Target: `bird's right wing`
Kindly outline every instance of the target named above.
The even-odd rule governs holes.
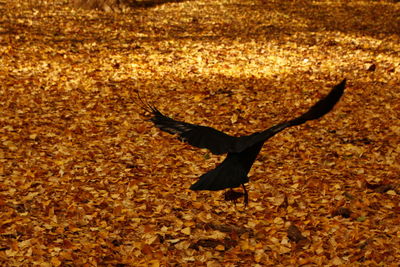
[[[150,121],[152,121],[156,127],[165,132],[178,135],[180,140],[198,148],[205,148],[210,150],[214,154],[224,154],[228,152],[232,145],[235,141],[236,137],[231,136],[224,133],[213,128],[204,126],[197,125],[175,120],[163,114],[156,108],[152,106],[148,105],[148,110],[151,114]]]

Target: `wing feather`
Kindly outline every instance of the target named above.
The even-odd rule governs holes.
[[[224,133],[213,128],[184,122],[176,120],[162,114],[159,110],[154,107],[150,107],[152,115],[150,119],[154,124],[154,125],[161,130],[171,134],[176,134],[180,140],[198,148],[205,148],[210,150],[214,154],[223,154],[227,153],[232,145],[235,141],[236,137],[231,136]]]
[[[344,92],[345,87],[346,83],[346,78],[339,83],[340,84],[335,85],[328,95],[321,99],[316,103],[306,112],[300,116],[289,121],[281,123],[271,127],[266,130],[252,134],[253,135],[239,137],[237,141],[234,145],[229,151],[238,153],[255,144],[259,142],[264,142],[276,134],[285,129],[289,127],[302,124],[310,120],[314,120],[320,118],[329,112],[335,105],[340,99]]]
[[[239,153],[259,142],[264,142],[276,134],[288,127],[302,124],[310,120],[314,120],[320,118],[329,112],[339,100],[343,94],[346,83],[346,78],[342,82],[333,87],[329,94],[320,100],[315,104],[306,112],[300,116],[292,120],[275,125],[266,130],[246,136],[236,137],[226,134],[213,128],[184,122],[176,120],[164,115],[155,107],[148,105],[149,111],[152,115],[150,119],[156,127],[165,132],[178,135],[180,140],[196,147],[209,149],[214,154]]]

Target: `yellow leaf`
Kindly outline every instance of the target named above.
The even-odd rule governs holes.
[[[335,265],[342,265],[342,261],[339,257],[335,257],[332,261],[332,264]]]
[[[244,240],[240,242],[240,246],[242,250],[248,250],[250,248],[249,243],[247,240]]]
[[[235,113],[231,116],[231,121],[232,123],[236,123],[238,119],[238,115],[239,114]]]
[[[284,254],[290,252],[291,250],[292,249],[285,246],[280,246],[279,251],[280,254]]]
[[[220,244],[221,245],[218,245],[214,248],[218,251],[224,251],[225,249],[225,247],[224,246]]]
[[[196,100],[197,102],[202,100],[202,96],[200,95],[195,95],[194,98],[195,102]]]
[[[277,217],[274,219],[274,223],[277,224],[283,224],[284,222],[284,221],[281,217]]]
[[[51,264],[54,266],[60,266],[61,265],[61,261],[57,258],[59,257],[53,257],[51,260]]]
[[[188,235],[190,235],[191,231],[190,227],[187,227],[183,229],[182,228],[181,233]]]

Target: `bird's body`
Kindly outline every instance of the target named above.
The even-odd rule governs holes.
[[[193,146],[200,148],[207,148],[214,154],[227,154],[225,160],[215,168],[202,175],[197,182],[192,185],[189,189],[196,190],[209,190],[214,191],[229,188],[235,188],[245,184],[249,181],[248,174],[265,141],[281,131],[289,127],[302,124],[307,121],[317,119],[329,112],[340,99],[345,89],[346,79],[333,88],[328,95],[320,100],[310,108],[307,112],[296,118],[273,126],[266,130],[246,136],[235,137],[226,134],[210,127],[202,126],[178,121],[164,115],[155,107],[148,105],[148,110],[151,115],[150,119],[156,127],[166,132],[178,135],[179,139]],[[245,190],[245,201],[247,198],[247,193]]]

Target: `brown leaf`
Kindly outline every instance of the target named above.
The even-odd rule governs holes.
[[[352,213],[350,209],[343,207],[341,207],[337,209],[332,213],[332,216],[341,216],[345,218],[350,218],[350,217]]]
[[[297,243],[303,240],[307,239],[307,238],[303,236],[300,230],[293,224],[292,224],[288,227],[287,232],[288,238],[293,241]]]

